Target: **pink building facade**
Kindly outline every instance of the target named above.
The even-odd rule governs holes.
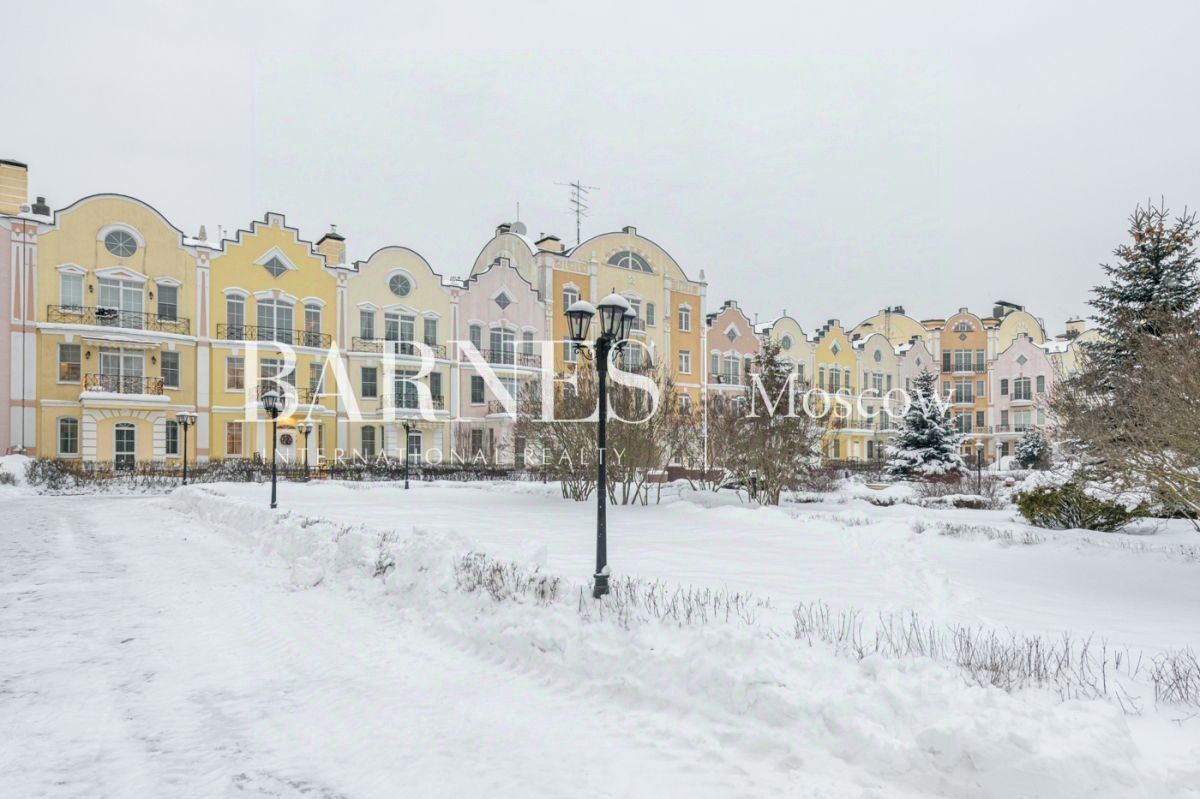
[[[475,274],[456,290],[457,340],[472,343],[482,362],[493,371],[508,395],[504,397],[489,385],[482,368],[471,359],[468,346],[460,345],[455,417],[466,421],[458,426],[453,449],[474,459],[482,458],[489,463],[524,465],[525,445],[514,434],[515,413],[519,402],[531,383],[537,380],[545,353],[542,342],[548,338],[546,308],[533,285],[523,277],[514,263],[501,256],[484,270]]]
[[[1034,342],[1027,334],[1022,333],[1017,335],[1010,346],[998,355],[993,365],[991,376],[992,451],[991,456],[1002,457],[1013,454],[1015,443],[1030,429],[1043,429],[1046,425],[1046,404],[1056,373],[1052,359],[1044,347]]]

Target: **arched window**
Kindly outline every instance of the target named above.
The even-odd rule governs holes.
[[[226,299],[226,325],[224,338],[231,340],[244,340],[245,312],[245,299],[237,295],[228,295]]]
[[[631,251],[622,251],[614,254],[608,259],[607,264],[621,268],[648,273],[653,272],[647,261],[641,256]]]
[[[472,345],[478,350],[482,350],[482,326],[479,324],[471,324],[469,327],[469,339]]]
[[[314,302],[304,304],[304,345],[308,346],[317,347],[321,346],[321,309],[320,305]]]
[[[131,423],[117,423],[114,429],[114,461],[116,466],[122,468],[132,468],[136,461],[136,426]]]
[[[293,307],[290,302],[280,299],[258,299],[256,303],[258,334],[257,339],[261,341],[275,341],[288,344],[292,343],[293,333]]]

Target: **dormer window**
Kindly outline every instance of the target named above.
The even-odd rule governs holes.
[[[262,265],[273,277],[277,278],[285,272],[288,268],[278,256],[273,256],[266,261]]]
[[[133,235],[125,230],[117,229],[109,232],[104,239],[105,246],[109,253],[118,258],[127,258],[135,254],[137,250],[137,242]]]

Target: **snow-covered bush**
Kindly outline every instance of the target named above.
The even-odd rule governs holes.
[[[1098,496],[1087,490],[1083,481],[1078,479],[1072,479],[1058,485],[1047,484],[1022,491],[1018,496],[1018,507],[1021,513],[1032,525],[1052,529],[1085,529],[1106,532],[1119,531],[1138,518],[1147,514],[1143,503],[1131,508],[1119,501]]]
[[[31,461],[27,464],[25,479],[27,484],[42,493],[54,493],[74,489],[78,483],[76,475],[63,461],[46,458],[39,458]]]
[[[1048,467],[1049,463],[1050,451],[1048,443],[1040,431],[1036,429],[1027,430],[1022,438],[1017,444],[1014,451],[1015,460],[1023,469],[1040,469]]]

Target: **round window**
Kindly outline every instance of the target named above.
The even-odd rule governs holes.
[[[137,243],[135,238],[128,232],[124,230],[113,230],[106,235],[104,241],[106,249],[115,257],[124,258],[132,256],[137,251]]]
[[[786,351],[791,349],[792,344],[792,340],[790,336],[785,335],[781,338],[780,343],[781,348]]]
[[[389,281],[389,287],[392,292],[398,296],[405,296],[409,294],[411,290],[411,282],[408,277],[398,274],[391,277]]]
[[[874,351],[874,361],[877,363],[881,362],[882,358],[882,352],[878,349]]]
[[[293,436],[289,433],[282,433],[280,436],[280,444],[284,446],[291,446],[294,442]]]

